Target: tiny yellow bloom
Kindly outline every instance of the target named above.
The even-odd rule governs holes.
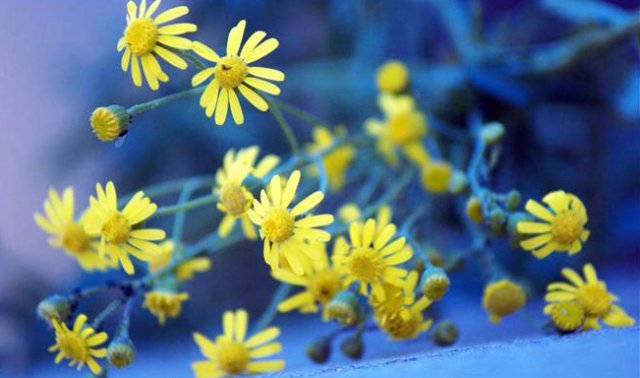
[[[411,270],[403,280],[402,286],[396,286],[384,282],[383,287],[385,291],[385,296],[383,300],[375,296],[369,296],[369,303],[374,311],[374,316],[380,318],[385,314],[390,314],[397,313],[407,306],[409,306],[415,302],[415,291],[419,277],[418,272]],[[406,245],[404,248],[408,248]]]
[[[73,327],[70,330],[64,322],[59,322],[56,318],[50,320],[54,328],[57,342],[48,349],[49,352],[57,352],[55,359],[55,364],[59,363],[62,359],[70,359],[70,366],[77,365],[78,371],[86,364],[92,373],[96,375],[102,373],[102,368],[95,359],[106,357],[107,349],[100,346],[108,340],[108,334],[105,332],[96,333],[95,329],[86,324],[87,316],[81,313],[75,320]]]
[[[261,191],[260,200],[254,199],[253,208],[249,210],[249,216],[252,222],[260,227],[260,236],[264,241],[264,260],[274,270],[279,270],[281,255],[285,258],[293,271],[298,275],[302,275],[304,271],[304,260],[308,258],[304,241],[326,242],[330,240],[330,234],[326,231],[317,228],[333,223],[333,216],[328,214],[302,216],[318,206],[325,196],[320,190],[311,194],[290,209],[296,193],[301,176],[300,171],[296,170],[290,176],[283,184],[279,175],[274,176],[269,183],[268,194],[266,189]]]
[[[524,208],[541,221],[521,221],[516,225],[518,233],[527,235],[531,234],[535,236],[520,242],[520,246],[524,249],[532,252],[534,256],[541,259],[556,251],[560,252],[567,251],[571,256],[581,251],[583,243],[588,239],[590,232],[584,227],[588,219],[585,206],[579,198],[572,194],[559,190],[547,194],[542,201],[549,206],[549,209],[534,200],[529,200]]]
[[[379,326],[390,336],[391,340],[404,340],[416,338],[419,334],[428,330],[433,323],[433,319],[425,319],[422,312],[430,306],[431,302],[426,297],[422,297],[409,305],[404,305],[401,309],[395,312],[389,312],[381,313],[376,319]]]
[[[570,283],[558,282],[553,282],[547,286],[547,292],[545,300],[550,303],[543,309],[545,314],[553,315],[555,304],[574,301],[581,306],[585,314],[583,329],[600,329],[599,320],[612,327],[623,327],[635,325],[635,320],[627,314],[621,307],[614,304],[619,299],[607,290],[606,283],[598,279],[597,274],[592,264],[585,264],[583,267],[584,279],[575,271],[569,268],[562,269],[562,274]]]
[[[160,0],[155,0],[147,9],[146,0],[141,0],[138,7],[134,1],[127,2],[127,24],[122,37],[118,40],[117,48],[119,52],[124,50],[121,61],[121,67],[124,72],[128,71],[130,66],[132,79],[136,86],[142,86],[142,79],[141,68],[147,83],[152,90],[157,90],[160,82],[167,82],[169,78],[162,69],[158,61],[158,56],[171,65],[181,69],[186,69],[188,63],[173,50],[191,50],[192,43],[189,39],[179,36],[183,34],[197,31],[197,26],[190,23],[176,23],[168,25],[163,25],[187,14],[190,10],[185,6],[180,6],[168,9],[154,17],[155,12],[160,4]]]
[[[216,173],[216,183],[212,191],[220,196],[216,207],[225,214],[218,228],[218,232],[221,237],[225,237],[229,235],[237,221],[241,223],[244,234],[249,239],[257,239],[257,233],[248,216],[248,212],[251,207],[254,198],[247,188],[242,185],[247,176],[252,175],[258,178],[263,178],[281,161],[276,155],[268,155],[255,165],[260,147],[252,146],[247,148],[236,151],[232,149],[225,154],[222,167]]]
[[[356,154],[356,150],[352,145],[346,144],[324,155],[322,159],[322,164],[327,176],[329,189],[332,191],[339,191],[345,185],[345,175],[347,170],[354,160]],[[313,130],[313,142],[306,146],[307,151],[312,152],[317,152],[327,148],[335,142],[335,136],[344,137],[346,134],[346,129],[343,127],[337,127],[334,133],[322,126],[316,126]]]
[[[489,321],[496,323],[500,322],[502,318],[511,314],[517,311],[525,305],[526,299],[526,295],[521,286],[514,282],[507,279],[502,279],[488,284],[485,288],[482,303],[484,308],[489,314]]]
[[[253,106],[262,111],[266,111],[268,107],[267,103],[255,90],[276,96],[280,94],[280,88],[267,80],[280,82],[284,80],[285,76],[282,72],[274,69],[249,65],[271,53],[279,46],[278,39],[272,38],[263,41],[267,33],[260,31],[254,32],[240,49],[247,21],[241,20],[229,33],[226,49],[226,56],[221,57],[212,49],[197,41],[193,43],[193,51],[204,59],[217,65],[207,68],[194,75],[192,79],[192,85],[197,86],[213,76],[213,78],[207,86],[200,99],[200,104],[205,110],[207,117],[215,116],[215,123],[220,126],[226,121],[228,109],[230,108],[234,122],[239,125],[244,123],[244,115],[236,91],[240,92]]]
[[[377,87],[381,92],[398,93],[405,91],[408,87],[409,83],[409,71],[407,67],[403,62],[395,60],[390,60],[380,66],[377,72],[376,79]]]
[[[305,290],[282,301],[277,308],[279,312],[287,312],[297,308],[302,313],[314,313],[318,311],[318,304],[323,306],[327,303],[339,292],[344,288],[343,282],[341,274],[332,267],[327,256],[326,247],[325,243],[315,243],[308,246],[317,249],[317,253],[314,253],[314,257],[311,261],[311,268],[305,271],[302,277],[288,270],[282,269],[271,272],[274,279],[296,286],[303,287]],[[344,238],[338,238],[335,243],[334,250],[340,248],[340,243],[345,243]]]
[[[358,205],[352,202],[349,202],[339,207],[337,212],[337,216],[340,221],[344,223],[350,223],[361,219],[361,211]]]
[[[476,196],[472,196],[467,200],[465,208],[467,217],[475,223],[480,224],[484,221],[484,216],[482,208],[482,203]]]
[[[98,107],[91,113],[90,122],[91,128],[98,139],[104,142],[110,142],[123,135],[127,132],[131,118],[130,114],[121,106],[115,105],[104,107]]]
[[[438,162],[432,161],[423,166],[421,181],[423,187],[430,193],[439,194],[446,193],[448,190],[450,180],[453,174],[453,168],[449,163],[442,161]]]
[[[236,375],[274,372],[284,369],[285,363],[283,359],[273,360],[261,360],[262,358],[272,356],[282,350],[282,345],[274,340],[281,334],[279,328],[271,327],[261,331],[246,339],[248,320],[248,314],[243,308],[234,312],[226,311],[223,316],[223,334],[217,336],[214,342],[198,332],[193,332],[193,337],[201,352],[207,360],[191,363],[196,378],[206,378]]]
[[[409,260],[412,256],[412,250],[405,247],[405,237],[393,239],[396,231],[396,225],[389,224],[377,233],[376,220],[368,219],[364,224],[357,222],[352,223],[349,230],[350,244],[346,245],[342,251],[338,251],[333,257],[334,263],[339,271],[346,275],[345,286],[357,281],[360,285],[360,293],[367,296],[371,286],[372,294],[380,300],[385,300],[386,296],[384,288],[385,283],[396,286],[403,286],[403,279],[407,274],[407,270],[397,266]]]
[[[370,119],[365,122],[365,131],[375,138],[378,151],[390,166],[397,166],[398,162],[397,150],[399,149],[413,161],[420,161],[428,159],[428,155],[422,144],[422,138],[427,135],[428,127],[427,119],[424,114],[415,108],[415,104],[412,97],[405,95],[400,96],[380,95],[379,105],[385,116],[385,120]]]
[[[157,205],[144,195],[142,191],[137,192],[129,201],[122,211],[118,210],[116,189],[113,182],[108,182],[104,189],[100,183],[96,184],[97,198],[91,195],[90,201],[91,207],[85,223],[85,230],[89,235],[100,236],[99,252],[101,256],[108,255],[113,264],[121,264],[127,274],[132,275],[135,270],[129,254],[143,261],[148,261],[154,256],[162,253],[161,249],[154,241],[165,239],[165,231],[158,229],[136,228],[137,225],[142,223],[152,216],[157,210]]]
[[[155,290],[145,294],[145,300],[143,304],[143,307],[148,309],[150,313],[154,315],[157,318],[160,325],[164,325],[167,318],[176,318],[181,314],[182,308],[182,302],[183,302],[189,299],[189,294],[185,292],[181,293],[171,292],[173,291]]]
[[[81,217],[79,221],[74,220],[74,193],[73,188],[69,187],[64,190],[62,196],[55,190],[50,188],[48,198],[44,203],[45,215],[37,213],[33,216],[38,226],[50,235],[49,244],[54,247],[63,249],[66,253],[75,258],[82,268],[87,271],[92,271],[96,270],[103,271],[110,267],[115,266],[98,254],[98,243],[85,232],[83,224],[87,213]]]
[[[207,257],[195,257],[181,263],[175,269],[175,276],[178,282],[184,282],[193,278],[196,273],[202,273],[211,269],[211,260]],[[149,272],[154,273],[167,266],[172,260],[175,250],[175,246],[172,240],[166,240],[159,245],[163,253],[153,256],[148,262],[148,266]],[[182,248],[180,245],[178,248]]]

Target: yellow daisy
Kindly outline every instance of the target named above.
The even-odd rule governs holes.
[[[376,316],[376,320],[379,326],[390,336],[391,340],[401,340],[414,339],[421,333],[426,331],[432,326],[433,319],[424,319],[423,311],[433,303],[423,296],[418,300],[407,305],[403,305],[399,310],[392,312],[384,312],[380,313]]]
[[[157,318],[160,325],[164,325],[167,318],[176,318],[182,313],[182,302],[183,302],[189,299],[189,294],[185,292],[181,293],[177,293],[172,291],[160,290],[154,290],[145,294],[145,300],[143,304],[143,307],[148,309],[150,313],[154,315]]]
[[[137,192],[129,201],[122,211],[118,210],[117,201],[117,196],[114,184],[110,180],[104,189],[100,183],[96,184],[97,198],[91,195],[90,201],[91,207],[85,223],[85,231],[91,235],[100,236],[99,252],[101,256],[107,255],[114,264],[121,264],[127,274],[132,275],[135,271],[130,255],[147,262],[154,256],[162,253],[161,248],[153,242],[165,239],[165,231],[158,229],[142,228],[136,227],[151,217],[157,211],[157,205],[144,195],[142,191]]]
[[[255,165],[259,151],[259,146],[252,146],[247,148],[238,150],[237,153],[232,149],[225,154],[222,167],[216,173],[216,183],[213,190],[219,197],[217,208],[225,214],[218,228],[218,232],[221,237],[225,237],[229,235],[237,221],[241,223],[244,234],[249,239],[257,239],[257,233],[248,216],[248,212],[251,207],[254,198],[250,191],[242,185],[246,177],[250,175],[259,178],[263,178],[281,161],[276,155],[268,155]]]
[[[570,283],[554,282],[548,285],[545,300],[550,303],[543,309],[545,314],[552,314],[554,307],[559,303],[570,302],[574,301],[581,306],[584,311],[585,317],[583,327],[585,329],[600,329],[599,320],[603,320],[605,324],[614,327],[623,327],[635,325],[635,320],[627,314],[621,307],[614,304],[619,299],[607,290],[606,283],[598,279],[597,274],[592,264],[585,264],[583,267],[584,279],[575,271],[569,268],[562,269],[562,274]]]
[[[345,185],[345,173],[355,158],[356,150],[352,145],[346,144],[324,155],[322,159],[322,164],[327,176],[330,191],[338,191]],[[312,152],[317,152],[327,148],[335,142],[335,136],[344,137],[346,134],[346,129],[343,127],[337,127],[334,133],[322,126],[316,126],[313,130],[313,142],[306,146],[307,151]]]
[[[374,316],[381,319],[384,314],[390,314],[399,312],[402,309],[414,303],[415,299],[415,290],[418,282],[419,276],[418,272],[412,271],[403,279],[403,283],[401,286],[397,286],[386,283],[382,284],[385,291],[385,298],[381,300],[377,297],[373,296],[369,297],[369,303],[374,311]]]
[[[48,198],[44,202],[45,216],[38,212],[33,216],[38,226],[50,235],[49,244],[54,247],[63,249],[66,253],[75,258],[78,263],[84,270],[89,271],[97,270],[102,271],[113,266],[110,262],[102,257],[98,253],[98,243],[93,239],[84,231],[83,224],[85,218],[84,214],[79,221],[74,221],[74,193],[73,188],[69,187],[64,190],[62,196],[54,189],[50,189]]]
[[[273,372],[281,370],[286,366],[284,360],[259,360],[265,357],[269,357],[281,351],[283,346],[274,340],[281,334],[279,328],[275,327],[268,328],[246,339],[246,335],[248,323],[248,314],[243,308],[234,312],[226,311],[223,316],[223,334],[217,336],[214,342],[198,332],[193,333],[194,340],[199,347],[201,352],[207,359],[203,361],[196,361],[191,365],[196,378],[215,378],[235,375]]]
[[[254,199],[253,208],[249,210],[249,216],[252,222],[260,227],[260,236],[264,241],[264,260],[274,270],[279,270],[281,255],[285,258],[293,271],[299,275],[304,274],[304,264],[303,260],[308,258],[305,249],[304,241],[326,242],[330,240],[330,234],[326,231],[317,228],[333,223],[333,216],[328,214],[302,216],[318,206],[325,196],[320,190],[311,194],[291,208],[301,176],[300,171],[296,170],[290,176],[283,184],[279,175],[275,175],[270,181],[268,190],[261,190],[260,200]]]
[[[276,280],[304,288],[304,291],[296,294],[282,301],[277,308],[279,312],[286,312],[297,309],[302,313],[313,313],[318,312],[318,304],[323,306],[327,303],[339,292],[344,288],[341,274],[334,269],[331,265],[326,250],[326,245],[323,243],[314,243],[308,247],[317,249],[317,253],[311,261],[311,269],[305,271],[302,276],[297,275],[291,271],[284,269],[277,270],[271,273]],[[341,248],[339,244],[347,242],[342,238],[338,238],[335,243],[334,250]]]
[[[352,223],[349,230],[350,238],[350,243],[344,251],[334,256],[334,262],[340,272],[346,275],[345,285],[349,286],[352,282],[360,282],[360,294],[367,295],[371,286],[373,296],[382,301],[386,299],[384,283],[401,287],[404,283],[402,279],[407,275],[407,270],[397,266],[411,259],[413,250],[405,248],[405,238],[401,237],[391,241],[396,231],[396,225],[389,224],[379,232],[376,232],[376,220],[368,219],[364,224],[357,222]]]
[[[180,282],[183,282],[192,279],[196,273],[202,273],[210,270],[212,264],[210,259],[207,257],[195,257],[181,263],[174,270],[176,279]],[[162,252],[160,254],[152,256],[150,260],[147,260],[149,272],[154,273],[168,265],[171,261],[174,254],[175,246],[172,240],[167,240],[158,245],[160,246]],[[183,248],[180,245],[179,248]]]
[[[525,209],[541,221],[522,221],[517,223],[517,231],[521,234],[531,234],[535,236],[520,242],[520,246],[524,249],[532,252],[534,256],[541,259],[556,251],[567,251],[571,256],[581,251],[583,243],[588,239],[590,232],[584,227],[588,220],[586,209],[581,200],[573,194],[559,190],[547,194],[542,201],[550,207],[548,208],[531,199],[526,203]]]
[[[396,96],[384,94],[379,97],[379,105],[385,116],[385,120],[370,119],[365,122],[365,131],[377,140],[376,146],[379,152],[390,166],[397,166],[399,162],[396,150],[400,149],[408,157],[413,160],[420,160],[419,156],[428,156],[422,144],[421,140],[427,134],[428,126],[427,120],[424,114],[415,108],[415,104],[412,97],[404,95],[400,96]]]
[[[75,320],[73,328],[69,329],[65,323],[52,318],[51,323],[54,328],[56,336],[56,343],[47,349],[50,352],[57,352],[55,359],[55,363],[59,363],[62,359],[70,359],[69,367],[77,364],[78,371],[86,364],[92,373],[96,375],[102,373],[102,368],[95,359],[98,358],[104,358],[107,354],[107,348],[99,347],[107,341],[108,337],[107,332],[101,332],[97,333],[93,328],[86,324],[87,316],[81,313]]]
[[[137,87],[142,85],[142,72],[151,90],[157,90],[160,82],[167,82],[169,78],[162,69],[158,61],[158,56],[171,65],[181,69],[186,69],[188,63],[171,49],[190,50],[192,41],[179,35],[197,31],[197,26],[190,23],[176,23],[168,25],[163,25],[187,14],[190,10],[185,6],[180,6],[168,9],[154,17],[155,12],[160,4],[160,0],[155,0],[147,9],[146,0],[141,0],[139,7],[134,1],[127,2],[127,24],[122,37],[118,40],[117,48],[119,52],[124,50],[121,61],[121,69],[126,72],[131,68],[132,80]]]
[[[281,71],[269,68],[249,65],[269,54],[277,48],[279,44],[278,39],[272,38],[263,41],[267,33],[260,31],[254,32],[240,49],[247,21],[241,20],[229,33],[226,49],[226,56],[221,57],[212,49],[197,41],[193,42],[193,51],[204,59],[216,64],[215,66],[207,68],[194,75],[192,79],[192,85],[197,86],[213,76],[212,80],[207,86],[200,99],[200,104],[205,110],[207,117],[215,116],[215,123],[220,126],[226,121],[228,109],[230,107],[235,124],[244,124],[244,117],[236,89],[243,95],[246,100],[259,110],[264,111],[268,110],[268,104],[255,90],[261,91],[274,96],[280,95],[280,88],[267,80],[280,82],[284,80],[285,76]]]

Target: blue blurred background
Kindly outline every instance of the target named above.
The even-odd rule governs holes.
[[[453,37],[447,20],[431,0],[338,0],[316,1],[276,0],[188,1],[191,12],[187,19],[200,27],[194,38],[221,49],[229,29],[244,17],[249,31],[263,30],[280,40],[280,47],[265,62],[287,73],[281,98],[357,133],[366,118],[378,115],[374,77],[377,67],[387,59],[403,59],[411,69],[413,88],[421,108],[440,119],[463,128],[468,111],[479,107],[485,119],[502,121],[508,130],[502,160],[493,183],[499,192],[518,187],[527,199],[559,188],[578,194],[588,206],[592,236],[583,253],[570,262],[564,254],[539,262],[497,240],[494,251],[516,276],[529,278],[534,289],[556,276],[560,266],[593,261],[611,281],[609,288],[621,297],[628,312],[638,318],[638,284],[640,212],[640,162],[638,31],[609,44],[566,68],[536,76],[514,74],[525,51],[544,51],[556,41],[591,30],[611,27],[639,5],[636,0],[607,1],[619,11],[597,17],[587,15],[575,19],[549,9],[553,1],[461,1],[468,16],[473,14],[485,43],[509,59],[478,63],[462,40]],[[121,71],[115,45],[125,25],[125,1],[0,1],[0,46],[4,47],[0,63],[0,342],[0,373],[66,377],[73,372],[54,365],[45,348],[52,343],[51,332],[35,318],[34,307],[44,295],[121,276],[121,272],[106,275],[82,273],[74,261],[48,247],[45,235],[33,224],[33,213],[40,210],[49,187],[75,186],[78,206],[84,205],[96,182],[115,181],[121,194],[164,180],[213,173],[227,148],[259,144],[265,152],[287,154],[280,131],[269,114],[248,109],[244,127],[216,127],[193,101],[183,100],[137,117],[121,147],[96,141],[87,122],[94,107],[114,103],[128,106],[189,87],[192,71],[167,70],[172,80],[157,92],[133,86],[128,75]],[[152,359],[168,355],[163,345],[178,343],[183,351],[171,367],[188,377],[188,361],[198,356],[189,338],[192,329],[214,334],[223,309],[244,306],[257,314],[265,306],[276,285],[270,278],[256,244],[246,244],[214,259],[214,269],[189,285],[192,298],[186,305],[182,318],[160,329],[151,316],[141,311],[133,318],[133,336],[140,351],[140,367],[117,376],[143,376]],[[452,277],[455,288],[438,310],[459,322],[464,345],[540,334],[540,292],[522,315],[499,327],[488,325],[479,306],[483,280],[473,263]],[[191,241],[216,226],[209,219],[213,206],[193,215],[186,238]],[[366,352],[366,358],[435,348],[423,342],[390,345]],[[287,316],[277,321],[292,330],[304,328],[301,316]],[[300,348],[287,353],[293,367],[309,366]],[[291,120],[299,140],[309,141],[310,127]],[[445,252],[450,245],[445,233],[435,232],[432,243]],[[454,225],[444,210],[433,232]],[[302,345],[312,337],[300,332],[290,340],[290,345]],[[162,8],[186,3],[164,0]],[[455,310],[460,307],[471,308],[464,315]]]

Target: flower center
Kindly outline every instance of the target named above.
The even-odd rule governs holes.
[[[79,224],[75,223],[69,223],[64,229],[62,234],[61,243],[64,249],[75,254],[79,254],[85,251],[89,248],[90,244],[90,240],[84,230]]]
[[[308,289],[316,300],[324,304],[328,302],[334,297],[336,293],[340,291],[342,287],[340,277],[337,272],[330,270],[326,270],[316,274],[312,279]]]
[[[227,213],[234,217],[238,217],[246,213],[246,212],[250,207],[252,197],[243,187],[232,183],[230,183],[223,186],[220,191],[220,201]]]
[[[121,244],[127,241],[129,237],[131,231],[131,227],[127,219],[120,213],[116,213],[103,224],[102,232],[107,242],[115,244]]]
[[[611,299],[606,289],[601,284],[586,284],[579,288],[576,295],[578,302],[584,307],[585,311],[588,315],[603,316],[609,312],[611,307]]]
[[[415,335],[418,328],[418,319],[410,313],[405,314],[397,313],[390,316],[385,320],[384,324],[384,328],[393,338],[400,339],[405,339],[410,338]]]
[[[555,326],[562,331],[572,331],[578,328],[583,324],[585,317],[585,311],[579,304],[573,301],[561,302],[554,304],[551,311],[551,318]]]
[[[563,244],[569,244],[574,242],[579,237],[583,230],[583,225],[578,216],[575,212],[568,212],[557,215],[554,219],[551,226],[551,232],[554,239]]]
[[[495,289],[489,296],[486,307],[491,313],[501,317],[506,316],[520,309],[525,304],[525,294],[521,288],[513,284],[507,284]]]
[[[219,366],[221,369],[230,374],[237,374],[244,371],[250,360],[249,352],[243,344],[235,341],[221,341],[218,347],[217,358]]]
[[[358,248],[354,250],[349,259],[347,265],[351,273],[355,278],[365,282],[371,282],[379,278],[384,267],[384,262],[378,251],[371,248]]]
[[[221,86],[228,88],[236,88],[243,82],[248,73],[247,66],[245,62],[240,57],[234,56],[226,56],[218,62],[215,68],[215,76]]]
[[[88,349],[85,341],[73,332],[65,332],[65,334],[58,336],[57,342],[60,347],[61,351],[66,358],[76,361],[85,361],[88,356]]]
[[[158,40],[159,33],[156,24],[150,19],[136,19],[129,23],[129,24],[125,30],[124,35],[127,43],[132,53],[139,56],[151,53],[155,47]]]
[[[425,129],[425,119],[420,113],[412,111],[402,112],[390,117],[388,124],[391,140],[398,144],[405,144],[420,138],[420,137],[424,135]]]
[[[269,211],[265,220],[262,226],[262,232],[271,242],[282,242],[290,238],[293,234],[295,224],[294,219],[284,208],[274,208]]]

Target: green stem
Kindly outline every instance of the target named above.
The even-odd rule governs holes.
[[[174,219],[173,232],[172,239],[174,247],[174,251],[175,257],[180,257],[182,249],[181,250],[180,245],[183,233],[184,225],[186,218],[186,211],[181,211],[176,214]],[[196,189],[198,184],[197,180],[193,180],[186,183],[179,197],[177,205],[184,205]]]
[[[185,212],[193,209],[213,203],[218,200],[218,194],[211,194],[206,196],[200,197],[194,200],[188,201],[183,203],[170,206],[164,206],[159,208],[153,216],[162,216],[169,215],[181,212]]]
[[[94,328],[99,328],[104,321],[123,304],[122,299],[117,299],[113,301],[98,314],[94,319],[92,326]]]
[[[293,154],[297,155],[299,152],[299,144],[290,126],[283,116],[277,103],[272,100],[269,96],[264,96],[265,101],[268,103],[270,111],[278,123],[285,135],[293,153]]]
[[[189,61],[194,64],[199,71],[209,68],[208,66],[190,52],[190,51],[186,50],[176,49],[172,49],[172,51],[184,59],[185,59]]]
[[[199,95],[203,91],[206,86],[202,85],[197,87],[186,90],[179,92],[166,96],[151,100],[147,102],[140,104],[134,105],[127,109],[127,111],[131,116],[135,116],[143,112],[154,109],[167,103],[180,99]]]
[[[197,180],[198,184],[196,189],[213,186],[214,182],[214,179],[212,175],[201,175],[203,176],[198,176],[174,180],[154,185],[141,189],[145,194],[147,196],[151,198],[158,197],[169,194],[180,192],[189,181]],[[135,193],[131,193],[121,197],[118,202],[119,207],[125,206],[128,201],[132,198]]]
[[[301,121],[306,123],[311,126],[320,126],[329,127],[330,123],[322,120],[315,116],[297,107],[277,99],[272,99],[272,101],[278,105],[282,111]]]

